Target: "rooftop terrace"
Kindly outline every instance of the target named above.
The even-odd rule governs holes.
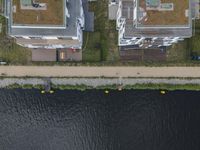
[[[125,30],[124,37],[128,38],[135,37],[145,37],[149,38],[158,37],[164,38],[162,37],[191,37],[192,35],[192,27],[191,22],[192,20],[191,15],[192,5],[191,5],[193,1],[189,0],[176,0],[136,0],[137,2],[136,8],[140,11],[135,12],[134,9],[135,5],[133,0],[122,0],[122,18],[126,18]],[[133,21],[136,16],[136,20],[138,21]],[[137,26],[134,26],[134,22],[135,24]],[[163,5],[160,4],[164,4],[164,6]]]
[[[190,14],[189,6],[190,8],[189,1],[190,0],[138,0],[137,15],[137,26],[139,27],[167,26],[188,26],[189,24],[190,16],[189,12]]]
[[[65,15],[64,17],[65,11],[65,7],[64,9],[65,4],[65,0],[12,0],[12,19],[13,19],[12,23],[15,25],[50,25],[63,26],[65,22]]]

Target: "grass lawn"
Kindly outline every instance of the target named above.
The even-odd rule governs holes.
[[[0,13],[4,13],[3,12],[4,1],[2,0],[0,0]]]
[[[94,27],[95,32],[87,33],[84,34],[83,54],[83,61],[86,62],[111,61],[115,61],[119,59],[119,55],[118,51],[117,40],[118,35],[117,34],[115,21],[112,21],[114,22],[108,20],[108,0],[99,0],[101,1],[91,2],[90,1],[89,8],[91,12],[92,10],[95,14]]]
[[[109,35],[108,34],[109,38],[108,39],[109,43],[108,41],[109,46],[107,58],[107,61],[112,62],[119,61],[120,59],[118,45],[118,33],[116,29],[116,21],[109,21],[107,24],[108,31]]]
[[[190,42],[191,54],[200,55],[200,20],[196,20],[195,23],[195,34],[191,39],[190,37]]]
[[[30,50],[17,45],[13,39],[8,37],[6,34],[6,21],[4,17],[0,16],[0,22],[2,25],[2,32],[0,34],[0,60],[1,58],[4,62],[5,61],[10,64],[18,64],[25,65],[30,63],[31,57],[31,52]]]
[[[185,39],[184,41],[179,41],[178,43],[174,44],[169,48],[168,47],[167,54],[167,61],[170,62],[182,62],[188,60],[190,55],[190,50],[188,46],[189,39]]]
[[[94,62],[100,61],[101,59],[100,41],[99,43],[100,40],[100,33],[98,32],[93,32],[95,33],[89,32],[85,32],[84,35],[83,57],[83,61]]]
[[[191,49],[192,53],[196,55],[200,55],[200,35],[198,34],[195,35],[195,36],[190,39],[191,45]]]

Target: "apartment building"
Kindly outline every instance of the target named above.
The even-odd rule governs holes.
[[[7,19],[7,29],[8,35],[16,39],[17,44],[21,45],[21,46],[30,48],[35,49],[47,49],[68,48],[81,49],[83,41],[82,33],[85,27],[85,19],[83,7],[82,0],[5,0],[4,2],[5,6],[4,10],[4,14]]]
[[[186,38],[190,38],[193,34],[193,20],[199,19],[199,0],[139,0],[110,0],[109,7],[109,18],[112,20],[116,20],[116,28],[118,31],[118,46],[126,46],[131,45],[136,48],[156,48],[169,46],[177,42]]]

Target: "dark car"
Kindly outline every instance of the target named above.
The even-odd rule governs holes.
[[[200,60],[200,56],[192,56],[192,60]]]

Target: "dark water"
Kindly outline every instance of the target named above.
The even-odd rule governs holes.
[[[71,91],[58,91],[52,95],[41,95],[39,90],[0,90],[0,150],[200,150],[200,92],[190,92],[182,91],[170,92],[165,95],[160,95],[158,91],[121,91],[123,92],[111,91],[110,95],[105,95],[103,91],[90,90],[85,92]]]

